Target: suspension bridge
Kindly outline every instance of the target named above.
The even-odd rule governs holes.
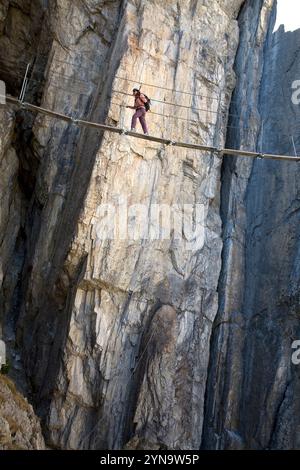
[[[255,159],[263,159],[294,162],[300,162],[300,158],[297,154],[294,140],[291,136],[295,156],[266,153],[262,151],[257,152],[243,149],[221,148],[213,146],[174,140],[172,139],[141,134],[126,129],[122,127],[108,125],[103,123],[93,122],[83,119],[78,119],[66,114],[40,106],[26,102],[25,98],[27,86],[30,81],[39,83],[43,80],[36,80],[29,77],[30,64],[27,64],[24,76],[23,76],[21,93],[18,98],[9,95],[5,96],[7,103],[29,111],[46,115],[52,118],[61,120],[80,127],[87,127],[97,129],[101,131],[109,132],[132,137],[138,139],[155,142],[164,145],[187,149],[192,149],[204,152],[210,152],[219,156],[233,156],[250,158]],[[123,77],[116,76],[117,79],[142,85],[148,87],[159,88],[173,93],[187,95],[194,97],[206,98],[212,100],[217,100],[215,96],[199,95],[188,92],[146,84]],[[154,99],[150,100],[164,105],[175,106],[178,108],[190,109],[190,106]],[[218,114],[218,111],[201,108],[193,108],[193,111],[205,111],[214,114]],[[117,94],[125,96],[132,96],[124,91],[120,90],[112,90]],[[69,78],[78,83],[85,81],[68,75],[64,78]],[[176,119],[197,123],[197,121],[193,121],[180,117],[173,117]],[[173,116],[166,116],[165,114],[153,112],[155,114],[168,118]],[[111,103],[124,108],[125,106],[115,102]],[[229,114],[228,116],[239,118],[238,115]],[[54,71],[56,75],[64,75]],[[230,128],[236,126],[227,126]]]

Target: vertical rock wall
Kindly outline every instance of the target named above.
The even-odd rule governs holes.
[[[66,272],[74,271],[80,259],[86,259],[82,276],[75,289],[67,340],[50,408],[49,432],[54,443],[73,448],[120,448],[129,440],[129,446],[137,447],[198,448],[201,441],[204,396],[211,325],[217,309],[217,285],[220,268],[221,230],[219,211],[219,182],[221,161],[209,154],[200,156],[192,151],[180,151],[123,137],[107,135],[97,153],[91,180],[75,238],[65,264]],[[108,118],[118,122],[120,110],[117,104],[124,104],[124,98],[117,90],[130,92],[134,84],[121,78],[134,78],[154,85],[151,89],[143,88],[153,99],[153,113],[148,116],[151,133],[181,140],[195,140],[210,143],[224,143],[225,131],[223,116],[227,115],[231,92],[234,85],[233,63],[238,42],[238,30],[235,18],[242,2],[222,5],[217,2],[188,2],[127,2],[123,18],[126,25],[126,50],[120,62],[113,85],[113,103]],[[206,211],[204,222],[205,242],[198,250],[188,250],[172,236],[165,240],[100,240],[103,221],[98,210],[101,203],[118,203],[120,197],[126,198],[128,206],[143,204],[149,212],[152,204],[182,207],[182,204],[204,204]],[[158,116],[156,112],[181,118],[189,106],[192,119],[200,123],[188,126],[180,120]],[[189,94],[172,94],[164,88],[172,88],[206,96],[192,99]],[[155,100],[179,103],[183,108],[163,105]],[[129,125],[130,111],[124,118],[125,125]]]
[[[206,414],[204,430],[204,448],[273,449],[299,448],[299,368],[291,363],[293,341],[299,338],[299,198],[299,164],[259,160],[252,162],[231,159],[224,161],[222,181],[222,214],[224,233],[223,267],[219,285],[220,304],[218,314],[214,323],[209,377],[206,396]],[[272,153],[293,154],[292,135],[299,151],[299,107],[292,103],[292,84],[300,75],[298,55],[299,31],[285,33],[283,28],[272,34],[275,18],[274,9],[263,56],[256,52],[259,39],[256,31],[245,29],[241,39],[236,63],[237,85],[233,98],[235,102],[230,109],[240,113],[240,120],[249,126],[249,133],[231,132],[228,141],[229,146],[233,144]],[[248,15],[255,13],[256,2],[252,2],[252,8],[245,7],[240,16],[240,25],[247,23]]]

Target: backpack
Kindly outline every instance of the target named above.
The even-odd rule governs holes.
[[[146,100],[145,106],[146,112],[150,111],[151,104],[151,100],[147,95],[143,94],[145,97],[147,101]]]

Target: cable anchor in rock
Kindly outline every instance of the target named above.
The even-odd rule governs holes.
[[[19,96],[19,100],[22,104],[24,102],[25,94],[26,94],[26,90],[28,83],[28,73],[31,65],[32,64],[28,63],[26,69],[26,70],[23,81],[21,91]]]
[[[295,143],[294,138],[292,135],[291,138],[293,146],[295,157],[298,158],[296,147]]]

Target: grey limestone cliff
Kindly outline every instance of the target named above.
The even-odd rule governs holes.
[[[300,412],[299,404],[300,388],[300,368],[292,363],[292,343],[299,338],[299,238],[300,234],[299,203],[299,164],[259,160],[245,162],[239,159],[225,159],[223,165],[222,178],[223,262],[219,285],[219,310],[214,323],[210,359],[210,374],[207,387],[206,415],[204,431],[204,447],[223,449],[278,449],[299,448]],[[275,9],[271,19],[267,40],[263,49],[257,50],[258,43],[254,28],[244,28],[236,61],[237,85],[233,95],[232,114],[239,114],[238,121],[247,123],[249,128],[244,132],[232,130],[228,135],[228,145],[245,146],[254,151],[294,155],[292,136],[299,154],[300,146],[299,134],[300,108],[292,99],[293,83],[300,75],[299,47],[300,31],[285,32],[283,26],[274,34]],[[240,16],[241,24],[249,24],[248,14],[258,13],[257,2],[253,2],[253,11],[244,9]],[[261,63],[259,74],[253,77],[256,63]],[[249,36],[253,45],[251,55],[246,40]]]
[[[50,447],[74,449],[125,448],[168,449],[298,447],[292,429],[296,424],[297,369],[290,366],[290,342],[299,329],[298,206],[297,164],[247,160],[171,147],[82,127],[11,106],[1,108],[0,136],[1,201],[0,234],[0,321],[12,364],[11,376],[33,405],[41,420],[46,442]],[[297,33],[271,32],[275,13],[273,0],[183,0],[99,0],[5,1],[0,6],[0,74],[10,94],[18,96],[27,62],[31,62],[30,77],[25,99],[31,103],[91,121],[129,127],[131,112],[125,108],[135,81],[145,83],[143,90],[153,98],[152,112],[148,118],[151,134],[172,139],[254,150],[263,145],[264,151],[292,153],[290,132],[299,146],[296,121],[299,111],[289,100],[291,79],[297,74]],[[102,239],[104,221],[100,209],[104,204],[117,205],[122,197],[130,207],[141,203],[149,212],[154,204],[179,210],[186,203],[194,214],[199,203],[204,209],[201,225],[204,235],[202,244],[191,250],[171,232],[170,237],[153,240],[141,237]],[[130,219],[137,229],[144,229],[142,221]]]

